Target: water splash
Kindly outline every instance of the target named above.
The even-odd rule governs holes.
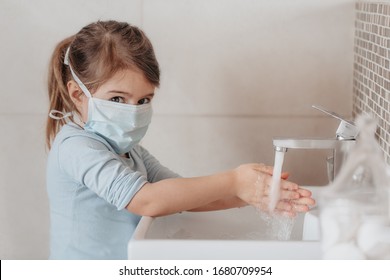
[[[290,240],[293,228],[295,224],[296,219],[291,217],[276,213],[267,213],[259,210],[259,217],[264,221],[267,226],[266,233],[267,239],[274,240],[278,240],[285,241]]]

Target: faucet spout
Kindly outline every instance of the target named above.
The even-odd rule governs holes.
[[[310,139],[304,138],[300,139],[288,138],[274,138],[273,143],[275,152],[279,152],[286,153],[290,149],[305,149],[309,150],[328,149],[333,151],[333,156],[327,159],[328,169],[328,175],[329,181],[333,181],[336,174],[337,174],[344,159],[344,153],[350,148],[349,145],[353,145],[355,142],[355,140],[349,140],[337,138],[325,139]]]
[[[282,138],[276,138],[272,141],[276,151],[283,151],[283,149],[337,149],[342,141],[335,139],[302,139]]]

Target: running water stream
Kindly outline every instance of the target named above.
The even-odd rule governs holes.
[[[280,190],[281,178],[282,168],[284,160],[284,155],[285,153],[280,151],[276,151],[275,153],[275,157],[273,173],[272,182],[270,188],[270,195],[269,212],[272,213],[275,209],[280,197]]]
[[[281,186],[281,176],[284,159],[284,152],[280,151],[275,151],[275,158],[273,174],[272,180],[269,193],[269,197],[270,201],[268,209],[268,213],[264,212],[261,212],[261,218],[266,221],[269,228],[269,234],[271,239],[284,240],[290,240],[292,230],[295,223],[295,219],[279,213],[276,213],[275,210],[278,202],[280,198]]]

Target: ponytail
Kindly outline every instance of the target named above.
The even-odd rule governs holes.
[[[64,63],[65,52],[73,40],[74,36],[70,37],[65,39],[57,45],[52,55],[49,66],[48,81],[49,107],[49,111],[56,110],[62,112],[72,112],[76,110],[74,105],[69,96],[67,88],[67,82],[71,79],[68,67]],[[63,125],[66,123],[65,119],[56,120],[48,116],[46,124],[46,144],[49,149],[51,148],[51,144],[55,136]],[[72,115],[69,119],[73,120]]]

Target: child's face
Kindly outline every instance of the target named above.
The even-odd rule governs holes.
[[[129,69],[127,70],[119,71],[111,78],[103,84],[93,93],[93,97],[120,103],[125,103],[135,105],[150,103],[154,96],[155,86],[148,82],[142,73]],[[83,121],[86,122],[88,114],[88,99],[85,95],[82,102],[81,115]]]

